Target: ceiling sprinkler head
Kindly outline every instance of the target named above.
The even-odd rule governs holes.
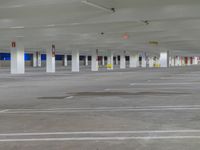
[[[116,10],[115,8],[111,8],[111,11],[113,11],[113,13],[117,11]]]
[[[147,25],[149,25],[151,23],[147,20],[142,21]]]

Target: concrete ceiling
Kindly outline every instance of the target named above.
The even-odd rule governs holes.
[[[92,3],[108,8],[115,8],[117,12],[113,13],[93,6],[87,5],[80,0],[0,0],[0,48],[3,50],[9,49],[10,41],[21,38],[24,43],[26,49],[32,50],[49,48],[48,47],[51,43],[55,43],[57,49],[61,52],[63,52],[75,49],[79,49],[84,51],[97,49],[104,50],[110,49],[119,51],[120,50],[139,51],[156,52],[170,50],[177,53],[192,54],[200,53],[200,0],[115,0],[88,0]],[[160,43],[156,45],[149,44],[150,41],[156,41]],[[126,40],[122,38],[125,33],[130,37]],[[143,21],[148,20],[148,25]],[[102,36],[101,32],[105,32]]]

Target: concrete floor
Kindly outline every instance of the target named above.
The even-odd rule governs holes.
[[[197,150],[200,146],[200,66],[189,67],[162,69],[128,69],[121,71],[117,70],[112,72],[108,72],[102,71],[95,73],[88,71],[83,71],[79,73],[71,73],[60,68],[55,74],[47,74],[43,71],[39,72],[38,69],[29,68],[25,75],[10,75],[7,68],[0,70],[0,150],[109,150],[180,150]]]

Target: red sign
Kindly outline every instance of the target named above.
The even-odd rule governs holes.
[[[128,40],[129,36],[127,33],[123,35],[123,39],[126,40]]]
[[[55,57],[55,45],[52,45],[52,57]]]
[[[16,48],[16,42],[12,42],[12,48]]]

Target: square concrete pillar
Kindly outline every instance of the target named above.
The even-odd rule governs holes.
[[[88,56],[86,54],[85,59],[85,66],[88,66]]]
[[[198,63],[198,57],[194,57],[193,60],[193,65],[197,65]]]
[[[53,44],[51,49],[47,49],[46,52],[46,58],[47,56],[46,65],[46,72],[49,73],[54,73],[55,71],[55,44],[54,46]]]
[[[113,51],[109,51],[108,53],[107,60],[107,69],[109,70],[113,70],[114,69],[113,56]]]
[[[92,60],[91,67],[91,71],[98,71],[98,50],[94,51],[92,53]]]
[[[175,65],[175,57],[171,57],[171,66],[174,67]]]
[[[33,67],[41,67],[41,53],[39,52],[34,52],[33,55]]]
[[[69,65],[68,64],[67,54],[65,54],[64,57],[64,63],[63,63],[65,67]]]
[[[80,71],[79,66],[79,59],[80,61],[79,55],[79,51],[77,50],[72,50],[72,72],[79,72]]]
[[[139,57],[136,53],[135,55],[130,55],[130,68],[134,68],[138,67],[139,63]]]
[[[105,66],[105,58],[106,57],[102,56],[102,66]]]
[[[16,41],[12,42],[11,51],[11,74],[24,74],[25,72],[25,67],[24,52],[24,45],[22,43],[18,42],[14,42]]]
[[[37,63],[37,52],[34,52],[33,55],[33,67],[37,67],[38,66]]]
[[[142,62],[141,66],[142,68],[146,68],[147,67],[146,56],[143,56],[142,58]]]
[[[169,52],[163,52],[161,53],[160,54],[160,67],[169,67]]]
[[[41,53],[42,52],[37,52],[37,63],[38,67],[41,67],[42,66]]]
[[[150,57],[149,60],[149,67],[152,68],[153,68],[155,63],[154,58],[155,57]]]
[[[124,52],[120,54],[120,69],[125,69],[126,67],[126,61],[125,56],[125,52]]]

